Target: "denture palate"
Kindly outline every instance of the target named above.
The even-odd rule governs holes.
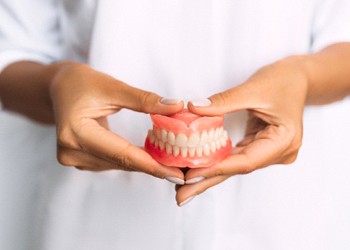
[[[171,131],[167,131],[153,126],[153,130],[148,130],[148,137],[150,142],[162,151],[166,151],[167,154],[171,154],[175,156],[181,155],[181,157],[202,157],[202,155],[208,156],[212,153],[214,153],[222,147],[225,147],[227,143],[228,137],[227,131],[224,130],[223,127],[213,128],[208,131],[204,130],[200,132],[194,132],[188,135],[181,133],[176,134]]]

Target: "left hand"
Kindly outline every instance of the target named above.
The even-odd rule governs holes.
[[[185,176],[185,180],[203,180],[193,184],[188,184],[177,188],[176,201],[181,206],[195,196],[237,174],[247,174],[258,169],[274,164],[288,164],[295,161],[302,141],[302,118],[308,87],[308,81],[307,74],[302,66],[303,64],[302,58],[292,57],[267,66],[260,70],[244,83],[228,90],[214,95],[209,98],[212,103],[208,106],[199,106],[194,102],[189,104],[188,108],[192,112],[201,115],[213,116],[244,110],[249,111],[249,118],[246,129],[245,137],[234,147],[231,155],[221,162],[207,168],[190,169]]]

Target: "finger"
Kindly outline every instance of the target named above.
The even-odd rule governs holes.
[[[199,115],[206,115],[210,116],[221,115],[232,112],[241,110],[252,109],[257,109],[261,106],[257,100],[258,100],[253,93],[255,91],[245,85],[241,85],[236,87],[220,93],[215,94],[207,99],[201,99],[191,100],[188,105],[188,108],[190,111]]]
[[[207,189],[216,185],[226,180],[230,176],[218,176],[210,178],[209,178],[203,181],[193,184],[186,185],[182,186],[177,189],[176,200],[178,205],[181,206],[185,205],[187,202],[191,200],[196,196],[202,193],[207,190]]]
[[[228,175],[228,176],[240,174],[247,174],[257,169],[259,169],[272,164],[283,163],[284,157],[285,159],[289,143],[287,143],[288,139],[283,136],[284,133],[278,132],[265,131],[266,134],[262,133],[255,140],[246,146],[241,148],[240,152],[230,156],[221,162],[214,165],[208,168],[204,168],[192,169],[187,172],[185,177],[187,182],[193,179],[195,180],[201,178],[208,178],[216,176],[223,176]],[[278,128],[271,128],[275,131]],[[273,132],[273,135],[268,134]]]
[[[84,126],[77,132],[77,136],[79,139],[80,144],[86,152],[93,154],[98,157],[115,163],[120,166],[134,169],[138,171],[144,172],[159,178],[174,177],[184,180],[183,172],[177,168],[169,168],[158,163],[147,153],[143,150],[131,144],[123,138],[103,128],[93,119],[87,119]]]
[[[175,98],[163,98],[158,95],[154,93],[142,90],[128,85],[124,83],[121,83],[118,89],[118,92],[116,96],[115,95],[118,106],[134,110],[135,111],[154,114],[158,114],[167,115],[175,113],[181,111],[183,108],[184,104],[182,100]]]
[[[239,147],[247,146],[249,144],[254,141],[255,137],[255,133],[254,135],[249,135],[247,136],[236,144]]]
[[[111,162],[103,159],[101,159],[95,156],[81,151],[65,148],[61,146],[58,146],[58,152],[57,156],[58,160],[62,165],[67,166],[73,166],[81,170],[97,171],[114,170],[135,171],[134,169],[123,166],[118,166],[115,162]]]
[[[231,153],[232,155],[239,154],[243,151],[245,147],[235,146],[237,147],[233,147],[231,151]]]

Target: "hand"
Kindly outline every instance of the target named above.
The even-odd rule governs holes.
[[[188,108],[194,113],[201,115],[219,115],[244,110],[249,111],[249,117],[244,138],[233,149],[232,155],[214,166],[207,168],[190,169],[185,176],[186,182],[193,183],[193,180],[202,180],[196,183],[178,187],[176,199],[179,205],[182,205],[193,197],[218,184],[230,177],[239,174],[247,174],[258,169],[274,164],[286,164],[291,163],[295,160],[302,141],[302,119],[305,100],[307,95],[308,83],[306,75],[299,58],[290,58],[268,66],[260,70],[244,83],[236,87],[210,97],[211,104],[207,101],[208,107],[195,102],[189,104]]]
[[[74,166],[84,170],[97,171],[115,169],[130,171],[140,171],[161,178],[165,178],[179,184],[183,183],[184,175],[179,169],[166,167],[156,162],[144,150],[131,144],[120,136],[109,131],[106,117],[125,108],[140,112],[149,113],[170,114],[180,111],[183,107],[183,103],[176,101],[167,105],[161,102],[161,97],[153,93],[134,88],[109,76],[93,70],[85,65],[68,63],[58,70],[52,82],[50,91],[57,125],[58,151],[58,161],[67,166]]]

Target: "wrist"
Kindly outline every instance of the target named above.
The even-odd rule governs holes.
[[[71,62],[62,62],[46,65],[30,61],[19,61],[8,66],[0,73],[0,97],[4,110],[18,113],[41,123],[54,123],[53,114],[52,103],[50,95],[50,87],[56,75],[62,68],[72,64]]]
[[[299,86],[299,93],[304,99],[304,103],[305,105],[308,101],[309,92],[313,81],[312,78],[312,65],[310,56],[306,55],[294,55],[286,57],[278,62],[281,66],[289,70],[289,75],[294,79],[293,84]]]

